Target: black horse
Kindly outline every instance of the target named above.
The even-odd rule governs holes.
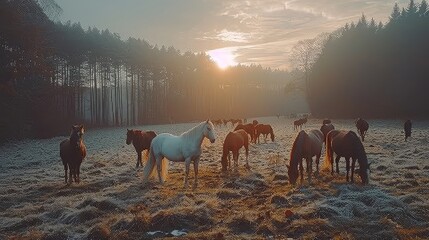
[[[404,124],[405,140],[406,142],[407,140],[407,138],[412,136],[411,135],[412,124],[411,120],[408,119]]]

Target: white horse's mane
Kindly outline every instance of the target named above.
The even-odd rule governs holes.
[[[208,121],[204,121],[199,124],[185,132],[182,133],[181,136],[192,139],[196,137],[200,134],[202,133],[201,129],[207,122]],[[212,129],[213,129],[213,125],[210,120],[208,123],[209,123]]]

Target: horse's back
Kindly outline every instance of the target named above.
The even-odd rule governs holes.
[[[332,147],[337,154],[346,157],[357,157],[358,152],[362,151],[363,146],[357,134],[353,131],[341,131],[333,137],[332,142]]]

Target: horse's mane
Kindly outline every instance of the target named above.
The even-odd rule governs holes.
[[[207,122],[213,130],[214,128],[213,123],[210,121],[204,121],[200,123],[187,131],[182,133],[180,136],[182,136],[186,138],[192,138],[196,135],[201,133],[201,131],[199,131]]]

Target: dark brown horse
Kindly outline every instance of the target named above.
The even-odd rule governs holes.
[[[222,167],[222,171],[226,171],[228,168],[231,169],[230,154],[228,153],[232,152],[235,167],[238,169],[238,165],[239,149],[243,147],[243,145],[246,151],[245,153],[246,157],[246,167],[249,168],[248,158],[249,144],[249,140],[247,132],[241,129],[233,132],[229,132],[226,137],[223,144],[223,152],[221,160]]]
[[[406,120],[404,124],[405,140],[406,142],[407,140],[407,138],[412,136],[411,135],[412,124],[411,120]]]
[[[273,130],[271,126],[267,124],[268,125],[262,124],[257,124],[255,127],[255,135],[256,133],[255,139],[256,137],[258,144],[260,141],[259,142],[259,137],[262,133],[263,134],[265,142],[267,137],[269,133],[271,138],[271,139],[274,143],[274,135]]]
[[[327,135],[330,131],[335,129],[335,127],[330,123],[328,124],[324,124],[320,127],[322,128],[320,129],[324,136],[323,142],[326,142],[326,137]]]
[[[319,172],[319,166],[318,168],[323,142],[323,133],[319,130],[312,130],[307,133],[302,129],[298,134],[293,144],[290,156],[290,161],[288,166],[287,164],[289,180],[290,184],[295,184],[298,178],[298,176],[300,171],[300,177],[301,182],[302,184],[304,175],[303,171],[304,171],[302,160],[304,157],[306,160],[307,171],[308,177],[308,181],[311,182],[312,166],[312,157],[316,155],[316,171]],[[299,167],[299,172],[298,171],[298,165]]]
[[[240,130],[241,129],[246,131],[250,136],[251,142],[254,143],[256,142],[255,131],[255,125],[252,124],[254,123],[249,123],[247,124],[238,124],[234,129],[234,131]]]
[[[147,150],[149,150],[152,139],[156,137],[156,133],[152,131],[147,131],[147,132],[139,130],[133,130],[127,129],[127,136],[126,143],[128,146],[132,142],[137,154],[137,159],[136,168],[140,166],[139,165],[143,167],[142,156],[141,157],[142,151]],[[145,156],[148,156],[148,151],[147,151]]]
[[[362,142],[364,142],[364,138],[369,128],[369,126],[368,122],[363,119],[359,118],[358,118],[355,123],[356,126],[360,136],[361,136]]]
[[[358,159],[359,167],[359,174],[363,184],[369,184],[369,170],[370,164],[367,159],[366,153],[363,145],[356,133],[352,131],[345,131],[333,130],[328,133],[326,140],[326,152],[324,162],[324,168],[331,171],[332,175],[334,171],[333,162],[333,152],[337,155],[335,159],[336,163],[336,169],[337,175],[339,172],[339,159],[343,156],[346,160],[346,168],[347,174],[346,179],[348,183],[349,180],[350,162],[350,158],[352,159],[351,168],[351,182],[354,182],[354,175],[355,163]]]
[[[71,184],[74,178],[75,183],[80,183],[80,166],[83,160],[86,156],[86,147],[83,141],[84,127],[83,125],[73,125],[71,131],[70,138],[63,140],[60,144],[60,156],[62,160],[64,167],[65,174],[64,179],[65,177],[65,183]],[[67,172],[69,168],[69,179]]]
[[[303,125],[307,122],[307,118],[303,118],[299,119],[295,121],[294,122],[294,130],[298,129],[299,126],[300,130],[302,130],[302,125]]]

